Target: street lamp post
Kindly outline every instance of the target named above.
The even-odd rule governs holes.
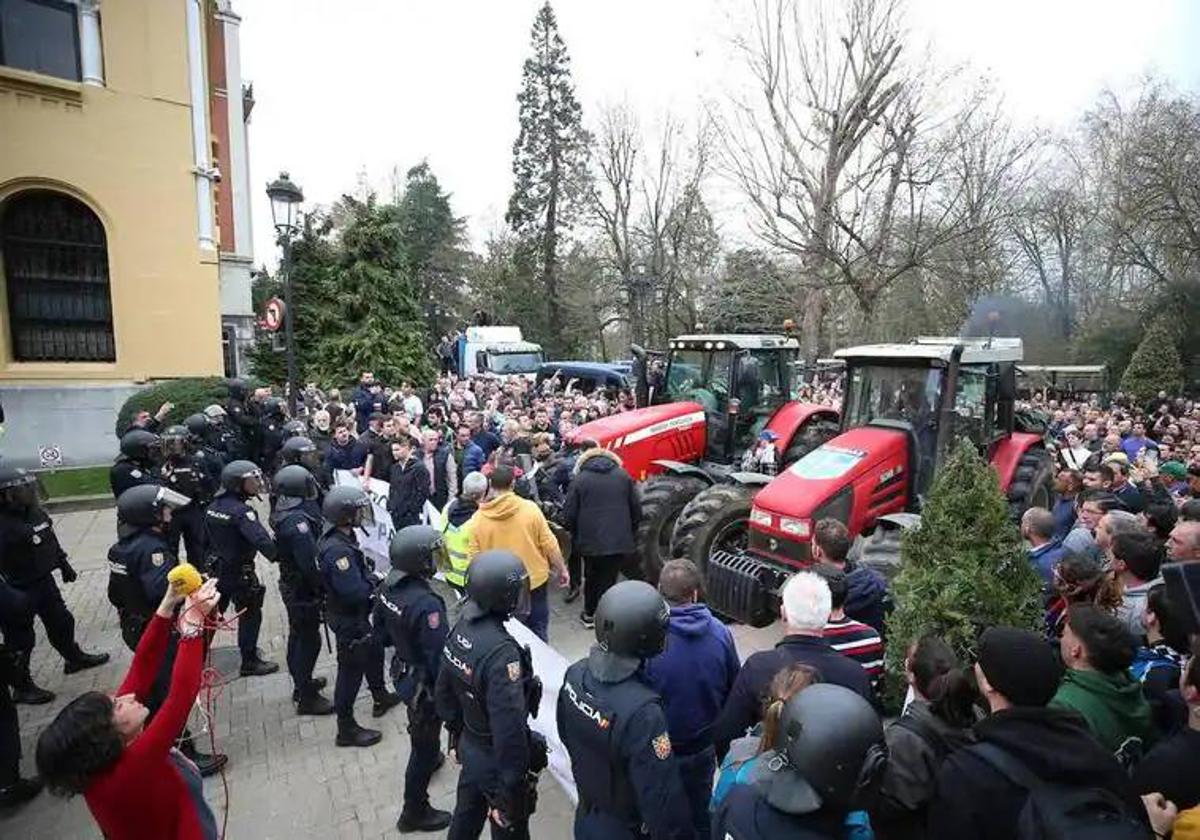
[[[278,241],[283,251],[283,265],[285,276],[285,332],[287,367],[288,405],[290,416],[296,417],[298,389],[293,327],[293,299],[291,269],[291,241],[298,228],[299,205],[304,200],[300,187],[290,180],[287,172],[281,172],[278,178],[267,186],[267,193],[271,203],[272,218]]]

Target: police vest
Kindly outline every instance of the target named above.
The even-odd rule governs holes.
[[[412,611],[421,600],[430,595],[442,601],[423,580],[392,571],[385,586],[379,589],[376,596],[379,608],[377,615],[385,622],[398,659],[404,664],[406,673],[412,674],[417,681],[432,689],[430,675],[424,673],[426,659],[419,647],[421,627],[414,625]]]
[[[162,470],[162,477],[165,484],[173,490],[190,498],[194,504],[203,504],[207,495],[206,486],[207,478],[196,458],[189,458],[181,463],[167,463]],[[189,510],[194,505],[188,505]]]
[[[322,590],[313,591],[308,582],[312,577],[303,575],[299,567],[295,549],[298,542],[307,539],[312,541],[312,557],[307,562],[313,565],[313,574],[319,574],[319,561],[317,551],[317,539],[320,527],[320,517],[305,509],[307,501],[304,506],[291,508],[285,511],[276,511],[271,514],[271,525],[275,532],[281,592],[288,589],[288,597],[297,597],[302,600],[313,600],[322,596]]]
[[[470,520],[458,526],[451,524],[449,518],[450,508],[455,504],[455,500],[451,500],[442,511],[444,525],[443,536],[452,569],[445,573],[445,579],[452,585],[463,589],[466,585],[466,572],[469,565],[469,557],[468,553],[470,533],[468,526]]]
[[[0,567],[9,583],[18,587],[33,584],[48,576],[60,563],[63,553],[49,517],[42,509],[36,507],[23,517],[9,510],[0,515]]]
[[[141,579],[142,563],[165,563],[169,555],[168,545],[161,539],[147,539],[147,532],[137,532],[130,537],[121,540],[109,549],[108,558],[110,575],[107,590],[108,599],[120,614],[139,618],[148,621],[158,606],[148,599]]]
[[[525,656],[513,638],[505,630],[498,616],[488,615],[475,620],[460,620],[449,633],[443,651],[443,667],[448,667],[454,679],[452,685],[463,712],[464,725],[467,731],[485,743],[490,743],[491,731],[488,713],[484,677],[491,659],[505,648],[521,654],[522,678],[527,685],[533,671],[525,663]]]
[[[625,761],[621,753],[626,727],[639,710],[661,700],[657,692],[634,677],[612,685],[590,678],[587,682],[594,687],[590,691],[585,683],[585,676],[590,676],[585,658],[567,668],[559,698],[559,722],[560,736],[570,756],[581,808],[607,813],[633,826],[640,825],[636,796],[629,779]]]

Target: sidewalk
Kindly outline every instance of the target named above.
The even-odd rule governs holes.
[[[405,712],[398,707],[379,720],[370,718],[370,696],[364,685],[356,711],[361,723],[383,730],[383,742],[372,749],[336,748],[333,717],[303,718],[294,715],[289,679],[283,666],[286,626],[277,588],[277,567],[259,559],[259,573],[268,589],[260,645],[267,658],[281,663],[281,672],[265,677],[232,680],[221,694],[213,727],[218,749],[231,757],[226,773],[229,798],[227,837],[271,840],[289,838],[395,838],[408,745]],[[38,684],[59,694],[55,702],[41,707],[19,706],[23,746],[22,772],[33,774],[33,749],[38,731],[71,699],[87,690],[114,691],[132,656],[121,642],[115,611],[107,601],[107,550],[115,539],[115,513],[111,510],[68,512],[54,516],[57,533],[80,577],[76,583],[60,587],[77,621],[77,637],[85,650],[110,652],[112,660],[104,667],[69,676],[62,674],[62,661],[46,641],[40,622],[32,672]],[[0,820],[0,837],[70,840],[100,837],[81,797],[63,801],[44,793],[26,807]],[[571,835],[572,812],[569,800],[548,774],[542,774],[538,810],[531,823],[532,837],[565,839]],[[580,602],[563,604],[560,592],[552,593],[551,642],[570,662],[585,655],[594,638],[578,621]],[[435,807],[452,810],[458,769],[450,761],[435,776],[429,792]],[[781,633],[774,627],[758,630],[736,626],[735,633],[742,656],[772,645]],[[220,775],[205,781],[205,795],[220,823],[225,816],[225,795]],[[316,672],[334,683],[335,657],[323,650]],[[232,634],[216,639],[218,660],[234,659]],[[198,711],[193,714],[193,731],[208,731]]]

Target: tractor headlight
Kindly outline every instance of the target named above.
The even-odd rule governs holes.
[[[797,519],[786,517],[781,517],[779,527],[783,532],[793,536],[804,538],[810,536],[810,521],[807,519]]]
[[[751,510],[750,520],[752,524],[770,528],[773,524],[773,515],[770,513],[756,507]]]

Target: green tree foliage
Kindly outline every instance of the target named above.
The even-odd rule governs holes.
[[[317,337],[313,365],[318,379],[323,382],[353,381],[361,370],[373,370],[383,381],[397,383],[404,381],[429,382],[434,374],[428,339],[413,283],[407,274],[403,232],[396,213],[389,207],[379,205],[373,195],[363,200],[344,197],[339,208],[345,220],[339,231],[337,257],[325,285],[325,308],[318,321],[329,327]]]
[[[182,423],[185,418],[214,403],[222,403],[228,396],[226,381],[219,377],[187,378],[165,381],[147,387],[130,396],[121,407],[117,416],[114,432],[119,438],[122,431],[128,427],[135,414],[140,411],[147,411],[154,415],[162,404],[170,402],[175,405],[164,421],[164,426]]]
[[[1167,314],[1163,314],[1153,320],[1133,355],[1121,378],[1121,389],[1140,403],[1148,403],[1161,390],[1172,396],[1181,392],[1184,379],[1184,370],[1177,345],[1177,335]]]
[[[528,328],[532,338],[545,344],[553,356],[568,339],[564,332],[565,318],[561,289],[560,241],[580,203],[587,174],[588,136],[582,125],[582,111],[575,94],[567,49],[558,32],[554,13],[548,1],[537,13],[531,32],[531,55],[524,63],[521,91],[518,95],[520,131],[513,147],[514,186],[505,218],[519,238],[520,257],[514,266],[536,278],[541,292],[538,305],[545,308],[545,333]]]
[[[920,526],[902,535],[900,572],[892,583],[896,607],[889,620],[889,641],[885,662],[895,690],[903,691],[905,657],[908,646],[923,633],[935,633],[950,644],[964,663],[974,662],[978,635],[989,626],[1001,625],[1038,629],[1041,619],[1041,581],[1027,558],[1017,529],[1010,517],[1008,504],[1001,492],[996,472],[982,459],[971,443],[961,440],[936,477],[923,509]]]

